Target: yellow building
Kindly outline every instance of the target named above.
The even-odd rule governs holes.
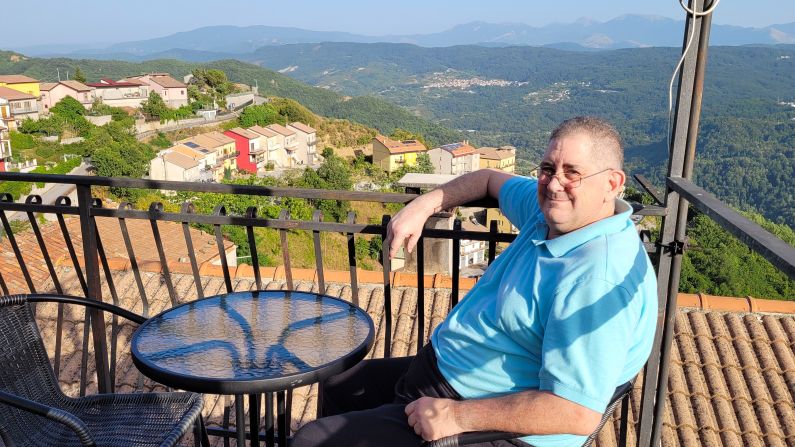
[[[482,147],[477,150],[480,155],[480,169],[493,168],[502,170],[506,172],[515,172],[515,148],[509,146],[505,146],[499,149],[491,147]]]
[[[519,231],[511,223],[502,213],[499,208],[486,208],[486,226],[490,229],[491,221],[497,221],[498,232],[503,233],[516,233]]]
[[[416,165],[418,155],[427,151],[427,148],[421,143],[415,140],[395,141],[381,135],[377,135],[372,141],[373,149],[373,164],[379,166],[386,172],[391,173],[403,166],[412,166]]]
[[[23,75],[0,75],[0,86],[7,87],[17,91],[31,95],[37,98],[41,97],[40,88],[40,81]]]
[[[219,182],[224,179],[227,175],[233,175],[237,169],[237,156],[240,154],[236,150],[235,140],[217,131],[200,134],[175,142],[173,149],[200,161],[200,169],[210,174],[211,178],[215,181]],[[197,155],[192,154],[192,150]]]

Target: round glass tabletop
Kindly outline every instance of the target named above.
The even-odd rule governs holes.
[[[221,394],[247,394],[283,390],[315,382],[348,369],[363,359],[373,344],[374,332],[372,319],[361,309],[340,299],[312,293],[283,291],[255,291],[220,295],[184,304],[168,310],[148,320],[139,327],[133,336],[131,349],[134,363],[146,376],[171,387],[193,391]]]

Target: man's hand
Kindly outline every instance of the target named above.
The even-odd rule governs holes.
[[[427,397],[423,397],[408,404],[405,408],[405,412],[408,417],[408,423],[414,429],[415,433],[427,441],[431,441],[460,433],[464,431],[459,425],[456,419],[455,410],[457,401],[449,399]]]
[[[498,199],[501,186],[514,175],[495,169],[480,169],[461,176],[411,201],[408,205],[398,212],[388,225],[384,249],[388,251],[390,259],[394,257],[405,242],[409,254],[413,251],[421,235],[425,223],[432,214],[441,210],[448,209],[488,196]]]
[[[431,202],[431,198],[426,195],[418,198],[411,202],[398,212],[390,221],[387,228],[387,237],[384,246],[388,251],[390,259],[394,258],[405,241],[407,250],[410,254],[416,245],[421,235],[426,221],[434,213],[434,208]]]

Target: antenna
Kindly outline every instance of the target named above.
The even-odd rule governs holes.
[[[60,80],[60,72],[58,67],[56,67],[58,80],[60,83],[61,78]]]

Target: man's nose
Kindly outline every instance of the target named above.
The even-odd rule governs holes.
[[[559,178],[559,176],[556,172],[555,176],[554,174],[547,185],[547,188],[556,191],[560,191],[565,190],[565,189]]]

